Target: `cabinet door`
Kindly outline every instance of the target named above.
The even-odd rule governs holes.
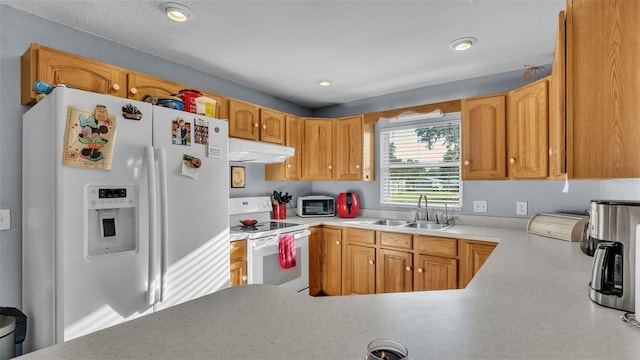
[[[506,167],[505,163],[506,149],[506,97],[503,93],[490,96],[462,99],[461,140],[462,164],[462,180],[493,180],[506,178]]]
[[[322,290],[327,295],[341,295],[342,289],[341,283],[342,273],[342,233],[341,229],[333,228],[322,228],[322,259],[321,263],[322,271]]]
[[[640,152],[640,122],[637,117],[640,112],[640,78],[637,73],[640,68],[640,1],[622,1],[602,0],[574,1],[567,2],[567,80],[568,164],[569,176],[575,178],[640,178],[640,162],[637,157]]]
[[[457,289],[458,284],[457,271],[458,273],[457,260],[458,259],[417,254],[414,288],[414,291]]]
[[[378,249],[377,258],[377,275],[376,293],[409,292],[413,290],[413,268],[412,253],[385,249]]]
[[[176,83],[159,78],[139,73],[132,72],[128,74],[128,84],[127,97],[130,99],[141,100],[148,95],[158,97],[164,97],[176,94],[181,90],[190,88],[187,85]]]
[[[304,120],[304,126],[303,163],[303,178],[306,180],[331,180],[333,176],[333,134],[332,130],[333,120],[329,119],[318,119],[308,118]]]
[[[495,243],[471,240],[461,240],[462,247],[461,254],[462,267],[460,273],[459,287],[462,288],[466,287],[467,285],[478,272],[482,266],[487,260],[497,245]]]
[[[63,52],[33,43],[21,58],[21,80],[22,84],[21,95],[21,103],[27,106],[35,103],[36,94],[31,88],[32,81],[39,80],[52,85],[63,84],[82,90],[121,97],[126,97],[126,69],[103,63],[87,58]]]
[[[242,138],[252,140],[259,140],[260,129],[259,126],[259,108],[255,105],[234,100],[229,100],[229,137]]]
[[[285,115],[284,113],[268,109],[260,109],[260,122],[261,126],[260,133],[260,140],[266,142],[274,143],[284,145],[285,143]]]
[[[321,284],[322,269],[321,266],[321,244],[320,240],[321,236],[321,229],[319,226],[309,227],[310,232],[309,239],[309,295],[314,296],[320,294],[322,289]]]
[[[343,271],[343,277],[342,282],[343,286],[342,295],[357,294],[375,294],[376,273],[375,268],[375,257],[376,249],[373,247],[347,244]]]
[[[351,117],[334,120],[333,136],[335,144],[334,159],[334,180],[362,180],[363,148],[363,120],[362,116]]]
[[[551,78],[549,82],[549,174],[550,178],[555,178],[562,177],[566,172],[566,116],[565,107],[566,103],[565,68],[565,12],[561,11],[559,15],[558,31],[557,33],[551,74]]]
[[[265,180],[270,181],[295,180],[300,180],[302,176],[303,142],[304,142],[304,125],[303,120],[295,116],[285,115],[285,145],[295,148],[295,152],[293,156],[285,160],[284,163],[269,164],[265,164]]]
[[[242,285],[246,284],[247,280],[247,270],[246,247],[246,240],[239,240],[231,242],[230,247],[230,287]]]
[[[508,95],[508,173],[510,179],[540,179],[548,177],[549,162],[548,150],[548,79],[545,78],[511,91]]]

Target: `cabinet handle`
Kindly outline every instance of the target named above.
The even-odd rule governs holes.
[[[373,260],[369,260],[369,264],[372,264],[370,265],[374,264],[374,261]]]
[[[418,268],[417,272],[418,270],[418,273],[422,273],[425,271],[421,268]]]
[[[130,89],[130,93],[133,94],[137,94],[138,91],[137,88],[133,87],[131,88]]]
[[[118,91],[120,88],[119,84],[113,84],[112,87],[113,90]]]
[[[405,270],[408,272],[410,272],[412,270],[411,266],[406,266]]]
[[[336,245],[340,245],[340,241],[336,241]]]
[[[287,168],[291,168],[291,164],[287,164]]]
[[[355,167],[356,167],[357,170],[358,168],[359,170],[360,166],[358,163]]]
[[[464,165],[469,165],[470,163],[470,161],[469,160],[465,160],[464,163]]]
[[[265,123],[262,127],[263,129],[267,129],[267,125]]]
[[[247,276],[245,275],[246,276],[242,276],[242,281],[245,282],[247,281]]]
[[[328,165],[328,169],[331,170],[332,170],[332,165]]]
[[[512,164],[514,164],[516,161],[516,159],[514,158],[512,158],[508,161]]]
[[[257,128],[259,127],[259,124],[258,123],[254,123],[254,127]]]

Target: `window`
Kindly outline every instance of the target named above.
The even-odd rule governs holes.
[[[380,132],[381,156],[381,205],[402,206],[411,206],[415,207],[421,193],[427,196],[429,205],[438,206],[461,209],[462,205],[462,190],[460,160],[460,119],[454,120],[440,120],[432,122],[381,128]]]

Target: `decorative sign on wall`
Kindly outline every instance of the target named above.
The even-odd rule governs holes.
[[[231,188],[244,188],[245,186],[245,167],[237,166],[231,166]]]

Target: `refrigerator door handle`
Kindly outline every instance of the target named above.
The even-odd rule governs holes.
[[[156,257],[157,235],[156,231],[157,227],[157,208],[156,204],[157,194],[157,190],[155,166],[155,157],[153,147],[145,147],[149,185],[148,187],[149,209],[149,256],[148,277],[147,300],[147,305],[155,305],[157,302],[158,280],[157,261]]]
[[[166,156],[165,148],[158,148],[158,157],[160,193],[161,229],[161,238],[160,250],[161,258],[160,263],[161,267],[160,274],[160,293],[159,302],[166,301],[167,283],[166,279],[167,271],[168,236],[169,232],[168,202],[167,185]]]

